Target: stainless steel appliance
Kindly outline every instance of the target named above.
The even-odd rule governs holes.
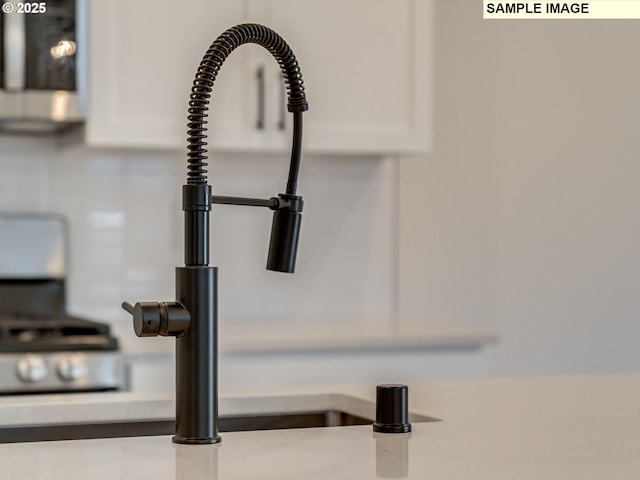
[[[56,215],[21,213],[0,213],[0,393],[59,392],[112,390],[120,388],[122,381],[122,368],[117,339],[112,336],[108,325],[68,315],[65,302],[65,287],[67,248],[67,226],[64,218]]]
[[[25,3],[1,1],[3,13],[0,17],[0,131],[27,133],[50,133],[83,123],[84,118],[84,72],[80,54],[86,45],[80,19],[84,17],[84,2],[74,0],[50,0],[46,2]]]

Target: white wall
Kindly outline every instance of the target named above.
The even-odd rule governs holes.
[[[400,166],[400,313],[407,327],[424,326],[434,322],[485,327],[495,330],[502,340],[488,351],[487,375],[614,371],[640,368],[640,296],[637,292],[640,278],[640,120],[640,65],[636,53],[640,32],[633,21],[483,21],[479,4],[462,0],[436,2],[435,150],[428,158],[405,159]]]

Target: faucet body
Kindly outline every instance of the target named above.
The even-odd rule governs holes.
[[[219,442],[221,438],[218,432],[217,355],[217,267],[209,267],[209,212],[211,208],[211,187],[207,185],[183,185],[183,209],[185,213],[185,267],[176,267],[176,299],[190,314],[190,324],[176,339],[176,433],[172,440],[176,443],[197,444]]]
[[[177,443],[216,443],[221,440],[218,430],[217,357],[217,267],[186,266],[176,268],[176,298],[191,314],[190,326],[184,333],[176,338],[176,432],[173,440]]]
[[[209,213],[213,204],[224,204],[267,207],[274,211],[267,269],[290,273],[294,271],[303,202],[296,193],[297,179],[301,156],[302,114],[308,107],[300,69],[291,49],[277,33],[261,25],[243,24],[231,28],[218,37],[207,51],[197,71],[190,96],[188,122],[188,167],[187,184],[182,188],[185,234],[185,267],[176,267],[176,302],[139,302],[134,305],[124,302],[122,307],[132,314],[135,333],[141,337],[162,335],[176,337],[176,433],[172,440],[176,443],[191,444],[210,444],[219,442],[217,375],[217,268],[209,266]],[[288,91],[288,110],[294,114],[291,160],[286,193],[267,199],[213,196],[206,175],[206,114],[213,84],[222,63],[233,50],[244,43],[257,43],[270,51],[281,67]]]

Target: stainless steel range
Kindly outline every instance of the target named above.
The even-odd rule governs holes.
[[[122,381],[122,368],[117,339],[112,336],[108,325],[68,315],[66,311],[65,290],[67,247],[67,226],[63,216],[23,213],[0,213],[0,394],[60,392],[99,391],[120,389]]]

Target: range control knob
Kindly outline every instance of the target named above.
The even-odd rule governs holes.
[[[76,354],[63,357],[57,364],[57,371],[58,375],[62,380],[69,381],[75,381],[87,376],[89,369],[85,358],[81,355]]]
[[[16,374],[20,380],[26,383],[34,383],[43,380],[48,374],[48,368],[44,358],[32,354],[28,354],[19,360],[16,367]]]

